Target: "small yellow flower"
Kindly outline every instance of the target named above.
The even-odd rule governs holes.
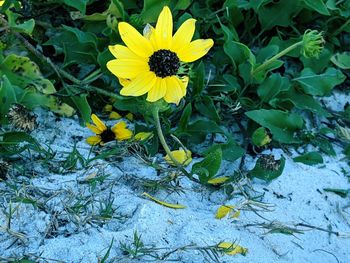
[[[98,145],[98,144],[102,145],[108,142],[110,142],[116,140],[126,140],[131,138],[132,136],[132,131],[126,128],[127,124],[123,121],[116,124],[111,128],[107,127],[95,114],[92,114],[91,117],[92,120],[95,125],[94,125],[87,123],[86,125],[92,132],[96,134],[95,136],[91,136],[86,139],[87,143],[91,145]]]
[[[176,161],[181,164],[185,166],[189,165],[192,160],[192,155],[191,151],[187,150],[185,152],[185,150],[181,148],[182,149],[176,150],[171,152]],[[171,165],[176,166],[173,161],[172,161],[168,155],[167,155],[163,158]]]
[[[1,0],[3,1],[0,1],[0,7],[4,4],[5,0]]]
[[[204,56],[214,44],[213,39],[199,39],[191,41],[195,31],[195,19],[188,19],[183,23],[173,36],[173,21],[171,11],[166,5],[160,14],[155,28],[149,25],[146,28],[144,36],[139,33],[136,29],[126,22],[119,22],[118,29],[121,37],[126,46],[119,45],[109,46],[109,50],[117,59],[112,60],[107,63],[107,67],[114,75],[118,77],[120,82],[123,87],[120,92],[123,96],[141,96],[147,93],[147,101],[154,102],[164,98],[165,102],[178,104],[181,99],[186,95],[188,77],[179,77],[182,64],[192,62]]]

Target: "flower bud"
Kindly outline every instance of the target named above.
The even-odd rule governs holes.
[[[325,41],[323,37],[323,33],[316,30],[311,30],[309,29],[305,31],[303,38],[302,50],[301,52],[303,56],[307,58],[311,58],[313,57],[318,58],[324,47]]]

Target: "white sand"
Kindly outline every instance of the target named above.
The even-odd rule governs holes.
[[[268,184],[253,180],[250,192],[255,197],[261,196],[260,201],[274,206],[272,212],[259,212],[260,217],[250,210],[242,211],[238,221],[226,218],[219,220],[215,219],[216,208],[224,204],[237,205],[245,200],[241,194],[228,201],[225,192],[207,188],[192,182],[186,178],[181,179],[180,184],[185,192],[181,194],[169,194],[161,190],[154,195],[158,198],[173,203],[185,204],[187,209],[175,210],[162,206],[142,197],[143,190],[139,178],[159,179],[155,170],[133,157],[124,158],[118,162],[96,161],[91,169],[78,171],[62,175],[50,170],[40,162],[32,164],[36,173],[30,178],[20,177],[9,183],[16,183],[20,189],[17,195],[32,194],[39,189],[47,195],[39,200],[44,203],[45,209],[35,208],[31,205],[12,201],[11,208],[17,208],[11,219],[11,230],[25,234],[25,240],[16,242],[13,236],[0,230],[0,258],[19,257],[25,255],[34,255],[46,258],[49,263],[56,259],[65,262],[94,262],[103,257],[114,238],[109,260],[116,262],[127,262],[132,261],[120,250],[120,242],[130,244],[136,229],[145,245],[172,249],[192,244],[199,246],[215,245],[221,241],[234,241],[250,250],[246,256],[220,256],[220,262],[350,262],[350,238],[341,237],[318,230],[302,227],[296,227],[306,231],[302,234],[287,235],[278,233],[266,234],[269,230],[256,226],[245,226],[249,224],[267,224],[272,221],[291,226],[298,223],[303,223],[337,232],[350,233],[350,227],[337,210],[337,206],[341,208],[349,204],[350,198],[342,198],[335,194],[324,192],[324,188],[350,189],[350,184],[342,169],[349,172],[349,168],[342,158],[341,149],[336,149],[338,153],[336,159],[324,156],[325,165],[309,166],[294,162],[291,158],[280,150],[272,151],[277,156],[283,154],[286,158],[286,166],[282,176]],[[78,151],[86,158],[91,148],[83,141],[91,133],[79,124],[78,120],[61,118],[57,123],[53,114],[39,111],[40,127],[33,134],[40,142],[49,144],[52,149],[57,152],[56,160],[64,157],[64,152],[70,152],[74,143],[72,136],[82,136],[77,145]],[[213,262],[197,250],[177,251],[167,259],[178,259],[182,262]],[[116,218],[106,221],[104,225],[88,216],[100,214],[100,203],[108,199],[112,200]],[[79,217],[73,217],[65,210],[76,202],[79,197],[90,200],[89,211],[81,213]],[[98,171],[108,176],[102,184],[98,183],[94,189],[87,184],[78,183],[88,175]],[[8,194],[1,197],[3,203],[0,212],[0,226],[6,226],[5,212],[9,211]],[[224,162],[221,171],[221,175],[231,175],[238,165]],[[247,168],[253,168],[255,160],[247,157]],[[2,193],[7,186],[1,181],[0,187]],[[48,236],[46,231],[56,224],[53,231]],[[350,221],[350,208],[345,215]],[[142,258],[137,262],[145,262],[148,258]],[[27,187],[23,188],[23,183],[18,182],[26,182]],[[160,250],[161,254],[170,250]]]

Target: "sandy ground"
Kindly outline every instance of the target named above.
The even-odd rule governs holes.
[[[175,210],[162,206],[143,197],[145,179],[160,179],[160,175],[151,167],[146,165],[140,160],[132,156],[109,162],[102,160],[94,161],[90,167],[62,174],[57,172],[61,164],[57,161],[64,160],[75,144],[81,156],[88,157],[90,148],[83,139],[92,134],[75,119],[57,118],[51,113],[38,111],[40,126],[33,134],[43,144],[48,144],[56,153],[55,160],[44,164],[33,157],[33,161],[28,164],[33,171],[31,175],[12,177],[6,182],[0,182],[1,201],[0,218],[0,226],[5,227],[10,210],[12,209],[11,232],[0,229],[0,259],[18,258],[25,255],[39,256],[41,262],[96,262],[103,257],[111,245],[108,262],[145,262],[151,258],[132,259],[121,250],[121,244],[131,245],[136,230],[145,246],[157,248],[156,252],[161,256],[170,251],[182,247],[188,248],[174,252],[163,261],[177,260],[181,262],[215,262],[202,248],[215,245],[222,241],[235,242],[249,250],[246,256],[238,255],[233,256],[219,255],[218,262],[350,262],[350,210],[342,209],[350,203],[349,197],[343,198],[333,193],[325,192],[324,188],[349,189],[349,168],[342,158],[341,149],[336,149],[338,153],[336,158],[324,157],[325,163],[316,167],[293,162],[291,156],[278,149],[272,152],[277,156],[284,155],[286,159],[286,166],[282,176],[268,184],[259,181],[241,182],[235,187],[243,187],[250,195],[250,199],[237,193],[230,197],[223,190],[209,189],[184,178],[178,182],[181,190],[178,194],[160,190],[153,194],[166,202],[183,204],[188,208]],[[225,205],[243,206],[238,221],[231,218],[215,219],[217,207]],[[225,162],[220,170],[221,175],[231,175],[237,168],[238,163]],[[109,203],[114,212],[111,219],[101,220],[101,212]],[[86,177],[93,175],[104,179],[94,185],[85,181]],[[247,157],[247,168],[252,168],[256,160]],[[36,199],[36,204],[32,204],[24,197]],[[286,234],[278,233],[282,228]],[[295,231],[286,231],[287,227]]]

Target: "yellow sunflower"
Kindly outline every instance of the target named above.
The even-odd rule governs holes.
[[[107,63],[107,67],[114,75],[118,77],[120,82],[123,87],[120,92],[123,96],[141,96],[147,93],[147,101],[154,102],[162,98],[169,103],[178,103],[186,94],[186,90],[188,82],[188,77],[179,77],[181,64],[192,62],[204,56],[214,44],[213,39],[199,39],[191,41],[194,34],[196,20],[191,18],[185,21],[173,36],[173,23],[171,11],[166,5],[160,14],[155,28],[149,26],[145,33],[145,36],[141,35],[136,29],[126,22],[119,22],[118,29],[121,37],[126,46],[119,45],[109,46],[109,50],[117,59],[112,60]]]
[[[95,125],[90,124],[88,123],[86,124],[89,129],[94,133],[96,134],[95,136],[91,136],[86,139],[87,143],[91,145],[95,145],[99,144],[102,145],[108,142],[110,142],[116,140],[126,140],[131,138],[132,136],[132,131],[126,128],[127,124],[123,121],[116,124],[111,128],[107,127],[95,114],[92,114],[91,117],[92,120]]]

